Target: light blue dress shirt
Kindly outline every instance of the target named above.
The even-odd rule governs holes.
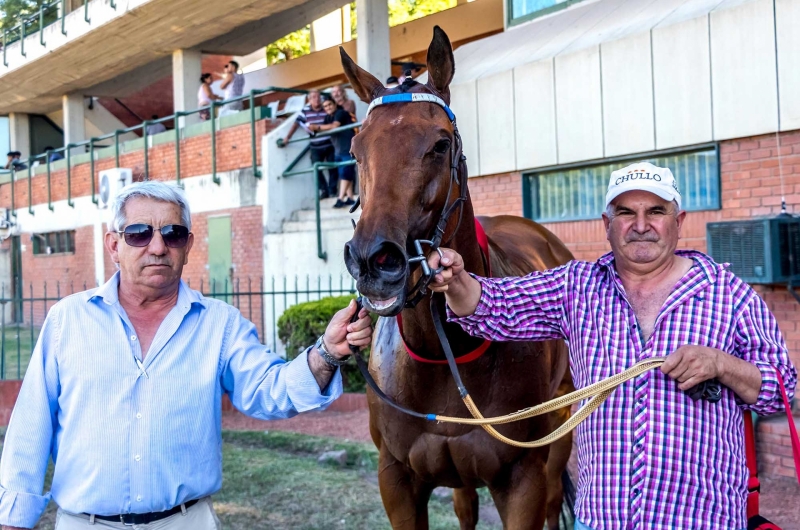
[[[57,303],[50,311],[43,326],[10,421],[0,464],[0,524],[31,528],[38,521],[51,497],[67,512],[104,515],[156,512],[218,492],[222,484],[221,394],[227,393],[237,409],[259,419],[286,418],[305,411],[323,409],[343,392],[339,370],[323,393],[308,366],[307,352],[287,363],[260,343],[254,325],[240,315],[237,309],[221,301],[206,298],[181,282],[177,302],[161,324],[143,362],[137,335],[118,299],[119,272],[100,288],[73,295]],[[56,464],[50,493],[41,494],[49,455]]]

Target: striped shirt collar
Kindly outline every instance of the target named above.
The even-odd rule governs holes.
[[[119,294],[118,290],[119,286],[120,273],[118,270],[107,282],[89,294],[87,301],[92,301],[97,299],[101,300],[108,305],[116,305],[119,301]],[[180,281],[177,305],[188,310],[191,305],[196,303],[205,308],[209,307],[207,301],[200,293],[189,288],[182,279]]]
[[[719,264],[713,261],[711,257],[701,252],[693,250],[676,250],[675,255],[693,260],[704,274],[710,283],[715,283],[718,277],[719,273],[728,268],[729,264]],[[602,269],[607,269],[616,275],[616,269],[612,265],[615,260],[613,252],[609,252],[598,258],[596,265]]]

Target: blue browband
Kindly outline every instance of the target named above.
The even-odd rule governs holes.
[[[452,111],[442,99],[432,94],[422,93],[405,93],[401,94],[394,94],[380,97],[373,100],[368,107],[365,119],[375,107],[392,103],[419,102],[426,102],[438,105],[444,109],[448,116],[451,122],[455,121],[455,116]]]

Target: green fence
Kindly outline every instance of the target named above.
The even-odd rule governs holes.
[[[296,304],[329,296],[356,294],[354,280],[348,276],[289,277],[252,278],[238,278],[220,283],[202,280],[198,282],[187,282],[190,287],[199,291],[208,297],[222,300],[238,308],[245,317],[256,325],[260,340],[274,351],[282,354],[283,346],[277,338],[277,320],[286,309]],[[48,311],[62,298],[87,288],[86,284],[43,283],[37,286],[31,283],[15,282],[16,287],[0,286],[0,379],[21,379],[24,375],[40,330]],[[87,329],[87,336],[91,336],[91,331]]]
[[[95,163],[99,151],[112,150],[115,158],[115,166],[119,168],[120,148],[120,136],[129,133],[141,134],[141,139],[126,143],[136,146],[141,142],[144,156],[144,177],[146,181],[149,177],[149,146],[147,129],[149,125],[174,121],[175,125],[174,131],[159,133],[158,137],[171,136],[175,143],[176,181],[180,185],[180,177],[181,140],[205,128],[203,123],[180,127],[181,119],[206,111],[210,113],[211,156],[212,179],[218,186],[221,182],[217,175],[217,157],[216,136],[221,124],[227,120],[229,125],[238,125],[242,120],[242,115],[246,112],[250,127],[251,163],[255,178],[261,178],[257,155],[257,146],[256,121],[266,118],[274,118],[267,108],[256,106],[256,100],[273,93],[306,94],[305,90],[277,87],[268,87],[263,89],[253,89],[249,94],[222,101],[213,101],[210,105],[189,111],[181,112],[155,120],[146,120],[140,124],[80,142],[70,143],[63,147],[27,157],[27,169],[0,170],[0,184],[10,184],[10,215],[16,217],[15,188],[17,180],[24,178],[27,180],[28,193],[28,212],[34,215],[31,190],[31,177],[36,175],[34,162],[38,162],[45,167],[48,195],[48,207],[53,210],[50,195],[53,166],[65,165],[67,185],[67,205],[74,208],[71,189],[72,169],[74,165],[86,162],[86,155],[74,155],[75,149],[84,148],[88,154],[91,178],[91,199],[94,204],[98,204],[95,175]],[[249,109],[224,118],[216,117],[216,109],[229,104],[247,100],[249,103]],[[57,161],[50,161],[53,153],[62,157]],[[110,145],[102,145],[101,142],[113,140]]]

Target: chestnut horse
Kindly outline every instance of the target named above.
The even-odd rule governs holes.
[[[473,208],[466,192],[467,178],[464,161],[456,161],[457,179],[450,178],[453,149],[460,155],[459,138],[447,110],[438,104],[418,101],[374,106],[351,145],[360,173],[360,198],[363,211],[352,239],[345,245],[345,260],[368,309],[384,317],[394,317],[402,311],[402,331],[394,318],[379,318],[369,364],[371,374],[387,395],[401,405],[412,410],[457,416],[469,416],[446,365],[414,361],[405,348],[430,361],[444,358],[428,306],[429,292],[416,307],[403,309],[422,272],[408,260],[416,254],[414,240],[431,239],[443,211],[463,192],[466,199],[446,224],[442,243],[462,254],[467,270],[480,276],[488,273],[476,236]],[[558,529],[563,497],[562,482],[573,439],[568,435],[549,447],[523,449],[503,444],[478,427],[431,422],[402,414],[368,391],[371,436],[379,451],[379,487],[392,528],[428,528],[427,504],[432,490],[439,485],[454,488],[454,506],[462,529],[475,528],[478,518],[477,487],[488,486],[506,529],[542,529],[546,521],[551,530]],[[484,416],[501,415],[535,405],[572,390],[566,345],[561,341],[493,343],[481,357],[458,366],[463,381]],[[562,265],[573,258],[568,250],[553,234],[534,222],[514,216],[480,217],[489,240],[490,268],[493,276],[517,276]],[[359,66],[341,49],[343,68],[358,97],[366,103],[391,94],[432,94],[449,104],[449,86],[454,74],[454,59],[449,38],[437,26],[427,54],[428,82],[423,85],[410,80],[391,90]],[[546,435],[569,417],[568,409],[559,412],[497,427],[503,435],[525,441]],[[456,357],[475,350],[483,343],[452,324],[445,324],[446,334]]]

